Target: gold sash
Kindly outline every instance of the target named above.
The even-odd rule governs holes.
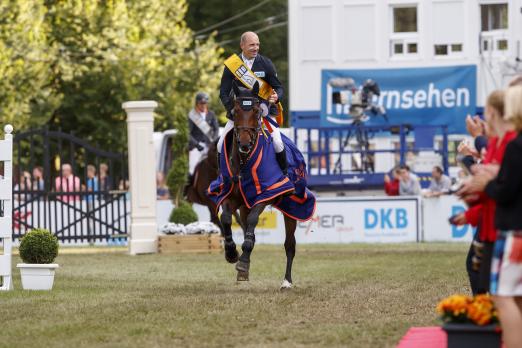
[[[256,81],[257,81],[259,85],[259,89],[258,96],[264,100],[268,100],[271,94],[273,89],[267,82],[260,78],[255,75],[241,59],[238,55],[233,54],[225,60],[224,64],[233,75],[248,89],[252,89]],[[278,111],[278,115],[276,115],[276,120],[279,125],[282,125],[283,121],[283,110],[282,106],[279,101],[277,104]]]

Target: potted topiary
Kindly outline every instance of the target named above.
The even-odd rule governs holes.
[[[17,268],[19,268],[21,273],[22,287],[26,290],[51,290],[53,285],[55,270],[60,265],[52,263],[58,255],[58,239],[46,229],[33,229],[26,234],[21,240],[19,249],[20,257],[24,263],[17,264]]]

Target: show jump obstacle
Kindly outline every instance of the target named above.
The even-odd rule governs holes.
[[[13,290],[11,267],[12,249],[12,150],[13,138],[12,134],[13,128],[10,124],[4,127],[5,139],[0,141],[0,165],[3,165],[3,175],[0,176],[0,285],[0,290]]]

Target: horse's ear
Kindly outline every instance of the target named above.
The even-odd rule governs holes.
[[[236,82],[234,80],[232,84],[232,85],[234,93],[236,97],[239,96],[240,92],[239,87],[238,87]]]
[[[258,95],[259,89],[259,85],[258,81],[256,81],[253,86],[252,91],[252,93],[256,96]]]

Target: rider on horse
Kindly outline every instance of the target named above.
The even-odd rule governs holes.
[[[276,105],[283,96],[283,87],[277,76],[277,73],[271,60],[259,54],[259,37],[253,32],[246,32],[241,36],[240,45],[242,52],[240,55],[242,62],[254,73],[256,77],[264,80],[271,88],[271,92],[266,100],[261,98],[263,112],[263,116],[270,117],[274,117],[281,112]],[[220,98],[227,111],[227,118],[229,119],[218,143],[218,164],[219,162],[219,155],[222,150],[223,142],[225,136],[234,126],[233,118],[234,100],[232,85],[234,81],[239,81],[227,65],[222,75],[220,91]],[[272,138],[277,161],[284,175],[287,174],[288,167],[284,143],[281,138],[281,133],[277,126],[269,127]],[[276,123],[272,120],[272,124]]]
[[[194,171],[197,164],[208,149],[208,145],[215,141],[218,137],[219,133],[219,125],[215,114],[208,109],[209,96],[203,92],[196,93],[194,108],[189,113],[189,184],[193,183],[192,182]]]

